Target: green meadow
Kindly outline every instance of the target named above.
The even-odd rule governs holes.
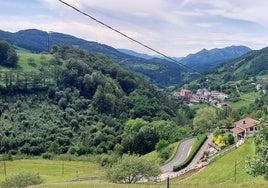
[[[254,152],[254,144],[253,139],[248,139],[245,143],[237,149],[227,154],[215,161],[210,164],[199,172],[195,172],[195,175],[191,175],[182,177],[171,181],[173,187],[180,187],[178,186],[187,187],[197,187],[201,188],[212,187],[227,187],[225,188],[234,187],[268,187],[268,182],[262,177],[253,177],[246,173],[245,162],[248,156],[252,156]]]
[[[19,69],[26,71],[36,71],[40,65],[40,64],[45,63],[51,59],[52,57],[52,55],[50,54],[36,54],[25,52],[21,52],[21,51],[17,53],[19,58],[18,66],[18,70]]]
[[[40,176],[45,180],[44,183],[51,182],[57,182],[70,181],[82,179],[98,179],[102,178],[105,174],[105,170],[101,169],[97,163],[81,161],[63,161],[45,160],[41,159],[39,160],[23,160],[5,161],[5,168],[3,160],[0,163],[0,179],[3,180],[6,176],[10,176],[22,172],[27,172],[40,174]]]
[[[106,170],[94,162],[78,161],[61,161],[51,160],[35,159],[33,160],[22,160],[6,161],[6,172],[7,176],[21,172],[27,172],[38,173],[44,179],[44,183],[40,185],[31,186],[37,188],[50,188],[54,187],[63,188],[75,187],[80,188],[92,187],[97,188],[107,187],[112,188],[162,188],[166,187],[166,182],[156,183],[157,182],[130,184],[118,184],[110,183],[105,180],[105,176]],[[252,155],[254,152],[254,146],[253,139],[248,139],[245,144],[213,162],[203,169],[190,172],[189,173],[174,179],[170,180],[170,188],[205,188],[224,187],[228,188],[253,187],[268,187],[268,182],[262,177],[253,177],[247,174],[245,168],[245,162],[248,156]],[[3,164],[3,160],[0,164],[0,179],[2,180],[5,178]]]

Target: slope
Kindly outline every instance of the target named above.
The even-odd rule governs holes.
[[[229,46],[231,47],[220,48],[222,49],[217,48],[210,50],[203,49],[195,54],[191,54],[182,59],[181,62],[198,70],[202,71],[206,71],[206,72],[219,65],[226,61],[239,57],[251,51],[251,49],[247,47],[243,46]]]
[[[183,69],[180,65],[169,61],[158,58],[150,59],[149,60],[129,55],[121,52],[109,46],[95,42],[89,41],[84,40],[73,36],[60,33],[52,32],[46,32],[34,29],[27,30],[23,30],[15,33],[0,31],[0,39],[6,41],[15,46],[26,49],[33,52],[50,52],[52,45],[66,44],[84,49],[93,52],[102,53],[117,60],[121,65],[130,69],[147,79],[152,83],[156,85],[161,88],[165,88],[165,87],[183,82],[182,74],[188,71]]]
[[[201,187],[199,188],[206,187],[206,188],[213,187],[268,187],[268,182],[262,177],[253,177],[246,173],[245,164],[246,159],[249,155],[253,155],[254,151],[254,144],[253,139],[247,139],[245,144],[240,147],[239,148],[228,153],[212,163],[204,169],[195,175],[189,177],[184,180],[179,178],[172,180],[171,185],[175,186],[178,185],[185,187]],[[236,165],[234,164],[236,160]]]
[[[63,45],[54,49],[54,54],[46,56],[34,54],[23,54],[24,58],[20,58],[19,66],[15,69],[1,70],[0,75],[1,104],[0,111],[0,153],[39,155],[45,153],[44,157],[49,158],[53,154],[67,153],[80,155],[87,154],[99,154],[109,152],[116,147],[118,152],[131,152],[129,145],[139,141],[143,143],[138,147],[145,153],[151,151],[158,140],[163,138],[149,125],[162,119],[165,126],[169,121],[170,131],[178,133],[176,124],[171,122],[177,112],[177,106],[162,93],[156,90],[140,77],[123,68],[112,59],[106,56]],[[135,120],[141,118],[147,119],[143,124],[148,124],[145,129],[135,133],[134,137],[128,137],[128,133],[124,131],[124,124],[131,119]],[[35,65],[30,71],[21,64]],[[166,127],[162,126],[157,130],[163,132]],[[122,133],[128,139],[123,143]]]

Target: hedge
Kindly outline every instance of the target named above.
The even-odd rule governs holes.
[[[186,160],[182,163],[176,166],[173,166],[173,171],[175,172],[180,170],[188,166],[195,156],[205,141],[206,141],[207,137],[206,135],[199,135],[194,141],[191,151]]]

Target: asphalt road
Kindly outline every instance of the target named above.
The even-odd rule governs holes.
[[[185,161],[189,153],[193,143],[194,139],[195,138],[191,138],[191,139],[186,140],[180,143],[178,150],[175,156],[171,161],[167,163],[162,166],[161,167],[162,173],[168,172],[172,172],[173,170],[173,166],[175,166]]]

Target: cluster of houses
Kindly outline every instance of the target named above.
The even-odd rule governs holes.
[[[217,91],[209,91],[208,89],[204,88],[202,89],[198,89],[195,94],[193,92],[189,90],[183,89],[182,88],[180,92],[176,92],[172,95],[175,99],[184,98],[188,99],[192,104],[201,103],[209,103],[214,106],[221,108],[227,105],[226,103],[223,103],[224,100],[229,98],[231,97],[227,94]]]

